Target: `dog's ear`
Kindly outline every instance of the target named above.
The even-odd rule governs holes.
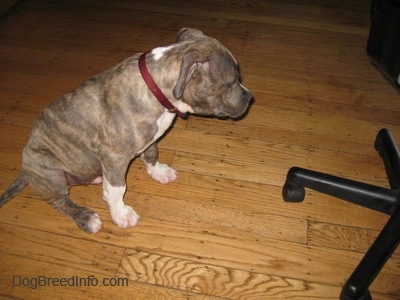
[[[193,78],[197,76],[200,71],[204,71],[209,70],[209,62],[205,58],[199,51],[194,50],[189,52],[184,55],[182,61],[179,76],[176,84],[173,90],[173,96],[177,99],[181,98],[185,89],[187,83]]]
[[[176,39],[177,43],[178,42],[189,40],[193,40],[202,37],[204,37],[204,35],[200,30],[189,28],[182,28],[178,33]]]

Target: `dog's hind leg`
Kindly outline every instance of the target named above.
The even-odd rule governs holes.
[[[67,179],[64,172],[60,171],[50,170],[46,168],[40,168],[33,170],[26,171],[28,182],[35,191],[58,211],[66,215],[75,221],[75,222],[80,228],[89,233],[98,233],[102,227],[102,223],[97,213],[85,207],[75,204],[69,197],[69,187]]]
[[[100,218],[98,214],[86,207],[80,206],[71,201],[68,195],[67,195],[57,199],[49,200],[49,203],[58,211],[64,214],[73,219],[78,226],[86,232],[91,233],[96,233],[100,231],[102,227],[102,223]]]
[[[172,168],[165,164],[158,162],[158,149],[156,143],[153,143],[150,147],[146,149],[144,153],[141,154],[141,159],[145,164],[147,169],[147,173],[155,180],[163,184],[167,184],[177,179],[177,172]]]

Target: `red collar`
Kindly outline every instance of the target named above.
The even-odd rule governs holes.
[[[148,87],[152,93],[157,99],[169,112],[174,113],[183,118],[187,117],[186,116],[186,113],[181,112],[170,102],[157,85],[153,79],[147,68],[146,63],[146,56],[148,52],[147,53],[143,53],[139,58],[139,69],[143,79]]]

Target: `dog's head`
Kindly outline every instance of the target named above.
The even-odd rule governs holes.
[[[177,42],[185,45],[178,79],[173,90],[173,96],[189,105],[195,114],[204,115],[214,115],[220,117],[226,117],[237,118],[244,114],[252,98],[252,94],[240,82],[240,77],[238,65],[235,59],[229,50],[216,40],[205,35],[200,30],[184,28],[180,30],[177,36]]]

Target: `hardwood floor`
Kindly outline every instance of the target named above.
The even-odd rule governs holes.
[[[190,116],[187,120],[177,119],[173,129],[159,143],[161,160],[179,171],[179,179],[168,186],[160,185],[149,178],[141,161],[136,159],[128,171],[126,200],[143,218],[137,228],[122,230],[112,223],[99,186],[77,187],[70,191],[77,203],[96,209],[105,224],[103,230],[95,235],[86,234],[71,221],[57,212],[28,188],[0,209],[0,298],[11,299],[200,299],[338,299],[342,286],[386,222],[386,215],[308,190],[304,203],[288,204],[282,200],[281,191],[288,169],[295,165],[383,186],[388,185],[382,161],[373,146],[378,129],[388,128],[400,144],[400,95],[372,64],[366,54],[370,1],[224,0],[175,1],[26,0],[20,2],[0,18],[0,193],[5,190],[20,171],[22,150],[34,121],[43,107],[84,80],[134,54],[172,43],[181,27],[194,27],[219,40],[230,49],[240,63],[243,83],[253,92],[255,100],[247,116],[239,121]],[[396,250],[370,288],[374,299],[400,299],[400,250]]]

